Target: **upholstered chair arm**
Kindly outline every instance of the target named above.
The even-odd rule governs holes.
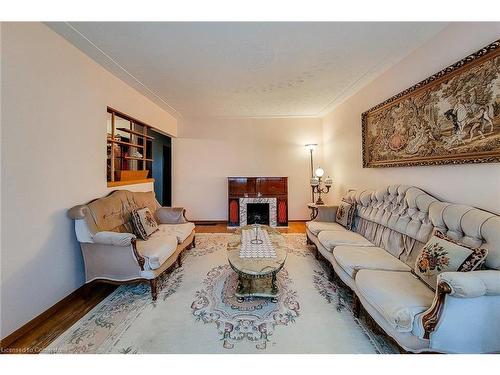
[[[461,298],[472,298],[487,295],[500,295],[500,271],[492,270],[483,270],[485,271],[461,272],[445,272],[439,275],[438,279],[438,283],[446,283],[450,288],[450,296]]]
[[[102,231],[96,233],[93,237],[93,242],[99,244],[105,245],[120,246],[130,246],[136,237],[134,234],[128,233],[123,233],[107,231]]]
[[[500,271],[492,270],[461,272],[445,272],[439,275],[435,298],[430,308],[422,314],[420,324],[421,330],[419,336],[426,339],[431,339],[432,349],[439,351],[443,350],[449,352],[494,352],[500,350],[500,343],[498,339],[500,335],[500,325],[491,323],[500,320]]]
[[[161,207],[157,209],[155,214],[158,220],[162,224],[177,224],[189,222],[188,221],[185,216],[186,209],[180,207]]]
[[[86,210],[88,210],[88,207],[85,205],[77,205],[68,210],[68,215],[71,219],[75,220],[84,219],[85,217]]]
[[[315,216],[314,221],[325,222],[335,222],[337,209],[338,209],[338,206],[318,206],[318,213],[316,217]]]

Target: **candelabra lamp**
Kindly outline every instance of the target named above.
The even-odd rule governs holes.
[[[329,176],[323,181],[322,179],[324,175],[324,171],[320,166],[315,172],[315,176],[311,178],[310,182],[313,192],[318,194],[317,202],[314,204],[319,205],[325,205],[322,199],[322,195],[328,193],[333,184],[333,180]]]

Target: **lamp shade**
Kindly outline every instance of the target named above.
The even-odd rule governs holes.
[[[333,185],[333,181],[331,177],[329,175],[325,180],[325,186],[329,187]]]
[[[324,174],[324,170],[320,167],[316,169],[315,173],[316,177],[321,178]]]
[[[314,177],[310,179],[310,185],[314,187],[314,186],[318,186],[319,184],[319,179],[316,177]]]

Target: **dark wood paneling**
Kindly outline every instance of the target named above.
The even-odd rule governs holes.
[[[266,177],[264,178],[260,177],[255,180],[257,180],[256,187],[257,185],[257,192],[260,192],[263,196],[270,195],[274,196],[279,195],[287,195],[287,177]]]
[[[239,196],[243,197],[245,193],[251,195],[256,194],[256,178],[235,177],[237,178],[228,178],[228,190],[229,196]]]

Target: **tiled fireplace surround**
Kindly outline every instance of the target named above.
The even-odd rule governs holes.
[[[250,203],[265,203],[269,204],[269,223],[271,227],[277,227],[277,198],[272,198],[256,197],[254,198],[239,198],[239,215],[240,225],[243,226],[247,225],[247,205]]]

